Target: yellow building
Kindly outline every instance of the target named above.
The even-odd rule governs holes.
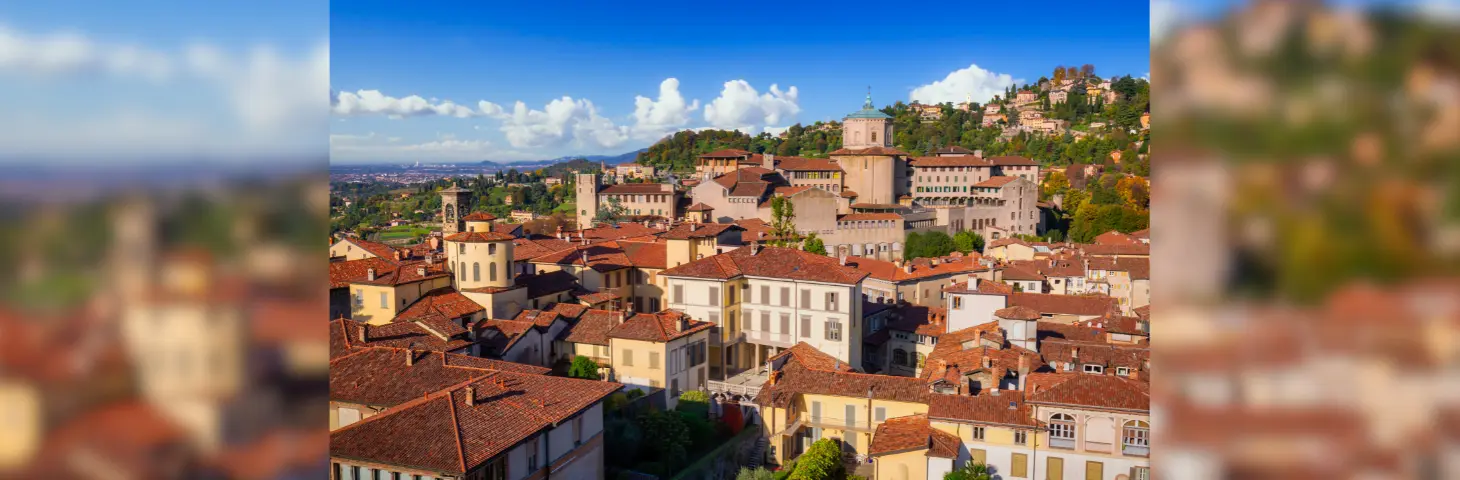
[[[368,258],[379,258],[387,260],[397,260],[396,249],[384,244],[368,241],[353,237],[346,237],[330,246],[330,257],[331,261],[346,260],[358,260]]]
[[[513,270],[514,237],[504,233],[473,231],[463,231],[443,238],[447,257],[447,265],[451,272],[446,278],[459,291],[484,308],[486,318],[513,318],[528,306],[528,293],[525,286],[517,284]]]
[[[663,388],[666,394],[666,408],[673,410],[682,391],[704,389],[707,382],[707,346],[712,323],[693,319],[682,313],[671,311],[638,314],[611,328],[608,333],[614,381],[625,384],[626,388]]]
[[[404,309],[433,290],[451,286],[451,274],[444,265],[428,261],[402,263],[382,271],[372,267],[368,269],[365,278],[351,281],[349,288],[351,296],[351,319],[375,325],[389,323]]]
[[[762,427],[770,442],[768,461],[781,465],[804,452],[814,442],[823,438],[836,438],[848,454],[867,455],[876,429],[888,419],[927,413],[930,392],[922,379],[819,369],[796,362],[788,362],[772,373],[767,383],[756,396],[756,402],[761,408]]]

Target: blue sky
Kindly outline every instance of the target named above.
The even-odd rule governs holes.
[[[840,117],[860,107],[869,85],[878,105],[910,100],[916,90],[923,101],[960,101],[969,93],[979,102],[1016,80],[1033,81],[1060,65],[1095,64],[1099,75],[1148,75],[1151,20],[1149,2],[1104,2],[1094,9],[1090,3],[944,2],[925,4],[878,2],[785,2],[712,6],[680,2],[562,4],[555,2],[431,2],[427,5],[372,1],[334,2],[331,12],[332,161],[340,163],[541,159],[566,155],[620,153],[647,146],[668,132],[688,128],[738,128],[755,133]]]
[[[328,0],[272,0],[188,2],[176,0],[88,1],[52,0],[0,2],[0,157],[0,163],[48,161],[74,164],[222,159],[322,159],[327,154],[329,62]]]

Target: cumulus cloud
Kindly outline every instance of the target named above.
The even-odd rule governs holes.
[[[170,78],[174,73],[175,65],[168,55],[135,45],[125,44],[114,45],[98,44],[82,33],[69,31],[38,35],[28,34],[0,25],[0,72],[9,71],[43,76],[56,75],[105,73],[123,77],[135,77],[152,81],[162,81]]]
[[[439,101],[434,97],[430,100],[417,95],[398,98],[384,94],[378,90],[359,90],[355,92],[338,92],[332,99],[332,112],[338,115],[384,115],[395,118],[437,115],[461,118],[469,118],[482,116],[499,117],[503,114],[502,108],[498,105],[485,101],[478,102],[478,109],[474,110],[468,106],[455,103],[449,100]]]
[[[968,97],[977,102],[985,102],[1002,93],[1008,86],[1024,82],[1022,79],[1016,79],[1009,75],[992,72],[971,63],[970,66],[950,73],[944,79],[914,88],[910,94],[910,100],[925,103],[963,102]]]
[[[635,110],[633,116],[635,123],[632,129],[633,136],[642,139],[658,139],[669,133],[680,129],[690,122],[690,113],[700,108],[699,100],[687,102],[679,91],[680,82],[675,78],[669,78],[661,82],[658,101],[642,96],[635,96]]]
[[[776,84],[772,84],[766,93],[760,95],[746,80],[733,80],[725,83],[721,95],[705,106],[704,119],[713,127],[725,129],[734,129],[749,132],[762,125],[778,125],[788,121],[800,112],[797,87],[793,86],[782,92]]]
[[[294,132],[298,129],[322,125],[327,117],[327,105],[319,95],[329,90],[330,64],[328,43],[322,43],[314,48],[308,57],[300,59],[285,58],[270,46],[256,46],[245,59],[233,58],[212,47],[205,45],[193,45],[187,52],[189,63],[195,73],[224,87],[234,108],[247,128],[258,131],[275,132]]]
[[[501,128],[511,146],[519,148],[538,148],[563,146],[575,141],[577,146],[616,147],[628,139],[630,132],[628,127],[615,126],[613,121],[600,115],[592,101],[565,96],[549,102],[543,110],[530,109],[521,101],[516,102],[512,112],[503,121]]]
[[[1152,0],[1150,4],[1150,39],[1154,43],[1164,38],[1166,34],[1183,22],[1186,14],[1177,1],[1173,0]]]

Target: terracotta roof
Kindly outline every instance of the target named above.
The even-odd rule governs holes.
[[[728,196],[735,197],[748,197],[759,198],[765,195],[771,188],[772,184],[767,182],[738,182],[735,187]]]
[[[770,233],[770,226],[764,220],[758,219],[743,219],[734,221],[734,224],[746,230],[740,233],[742,242],[747,244],[755,242],[763,238],[759,234],[765,233],[764,239],[767,240],[773,238]]]
[[[441,263],[428,264],[424,261],[402,262],[393,267],[382,270],[377,270],[375,280],[370,280],[366,277],[353,280],[349,283],[356,284],[387,286],[393,286],[450,276],[445,264]],[[418,267],[426,267],[424,276]]]
[[[1143,239],[1150,240],[1150,229],[1148,228],[1133,232],[1129,235],[1138,239]]]
[[[969,423],[975,423],[1037,428],[1042,425],[1032,417],[1030,406],[1025,403],[1024,392],[1016,391],[1001,391],[999,395],[986,394],[978,395],[953,395],[937,394],[931,395],[929,404],[928,417],[933,419]]]
[[[859,195],[856,192],[848,189],[843,189],[840,196],[844,198],[855,198]]]
[[[975,153],[975,152],[966,148],[956,145],[940,148],[934,153],[943,154],[962,154],[971,155]]]
[[[1020,178],[1016,176],[993,176],[988,179],[978,183],[972,186],[978,188],[1000,188]]]
[[[396,249],[387,245],[380,243],[365,240],[355,237],[347,237],[339,241],[351,243],[363,249],[379,258],[393,260]]]
[[[686,239],[718,237],[723,231],[730,230],[744,231],[744,228],[734,224],[707,223],[701,224],[685,223],[677,226],[671,229],[660,237],[666,239]]]
[[[734,189],[737,184],[745,182],[770,182],[766,177],[775,177],[774,171],[758,167],[745,167],[717,176],[710,181],[712,181],[728,190]]]
[[[538,257],[557,251],[573,248],[574,244],[570,241],[553,238],[542,238],[524,239],[514,239],[513,261],[529,261]]]
[[[667,244],[662,242],[644,242],[624,240],[617,242],[631,265],[635,267],[659,269],[667,268]]]
[[[929,384],[947,380],[961,387],[962,379],[965,375],[987,370],[993,379],[1002,379],[1011,371],[1019,371],[1021,357],[1030,372],[1037,371],[1046,364],[1036,352],[1012,345],[1006,346],[1006,342],[999,329],[997,320],[988,323],[945,334],[939,337],[938,343],[925,360],[925,366],[922,379]],[[983,364],[985,357],[990,363],[986,369]],[[998,346],[991,347],[985,344],[985,340]],[[989,384],[982,388],[993,388]]]
[[[398,264],[392,259],[376,257],[368,257],[363,259],[329,262],[330,288],[347,288],[350,283],[364,280],[370,268],[375,268],[377,273],[392,269]]]
[[[330,446],[331,457],[381,464],[417,468],[459,476],[500,455],[520,442],[584,411],[623,386],[619,383],[494,371],[487,376],[428,395],[332,432]]]
[[[701,202],[697,202],[686,209],[687,212],[698,211],[712,211],[713,208]]]
[[[1141,317],[1124,316],[1116,312],[1111,312],[1094,319],[1076,323],[1082,326],[1097,328],[1113,333],[1136,335],[1149,337],[1149,332],[1141,330]]]
[[[478,231],[474,232],[461,232],[443,237],[445,241],[450,242],[479,243],[483,242],[504,241],[512,241],[516,238],[510,234],[495,232],[485,232]]]
[[[898,267],[895,263],[870,258],[849,256],[846,260],[846,266],[868,274],[872,278],[889,282],[899,282],[922,279],[936,276],[966,274],[985,269],[979,262],[977,254],[958,257],[946,257],[938,259],[938,265],[933,265],[930,258],[919,258],[909,262],[902,268]],[[906,266],[911,264],[911,272],[907,271]],[[886,214],[861,214],[865,215],[888,215]]]
[[[841,265],[837,259],[805,252],[797,249],[777,247],[761,247],[758,253],[752,254],[753,247],[743,247],[732,251],[704,258],[666,270],[661,274],[671,276],[703,278],[728,279],[742,275],[843,284],[855,284],[868,275],[864,272]]]
[[[797,194],[817,188],[809,185],[803,185],[799,186],[775,186],[772,192],[774,196],[793,196]]]
[[[1030,293],[1010,293],[1007,303],[1011,306],[1025,306],[1038,311],[1043,314],[1102,315],[1113,310],[1118,311],[1118,301],[1113,297],[1091,295],[1083,296]]]
[[[121,401],[85,410],[62,424],[43,432],[38,451],[30,458],[21,458],[22,462],[29,460],[31,465],[25,467],[38,472],[17,475],[12,478],[94,478],[102,472],[75,460],[83,455],[104,466],[105,473],[126,478],[185,478],[196,472],[180,472],[170,466],[168,451],[188,452],[189,439],[187,431],[149,404],[141,401]],[[6,477],[16,474],[16,470],[8,470]]]
[[[552,371],[547,368],[450,353],[416,351],[414,359],[408,366],[407,357],[409,350],[400,348],[363,348],[352,354],[331,360],[329,378],[330,400],[334,401],[379,407],[392,407],[471,379],[480,378],[496,371],[507,371],[531,374],[547,375]]]
[[[1000,282],[976,278],[970,278],[969,281],[952,284],[944,288],[943,291],[950,294],[974,294],[997,295],[1008,295],[1014,293],[1011,285]]]
[[[600,345],[605,346],[609,345],[609,331],[623,321],[624,313],[597,309],[589,309],[585,305],[584,310],[574,323],[562,333],[560,340],[573,343]],[[557,304],[562,307],[568,304]]]
[[[928,450],[927,456],[957,459],[961,441],[957,436],[931,427],[928,415],[921,414],[909,416],[890,418],[878,425],[867,451],[869,456],[875,456],[921,450]]]
[[[1045,276],[1040,274],[1034,269],[1025,267],[1021,265],[1014,264],[1006,266],[1002,269],[1002,277],[1004,280],[1019,281],[1042,281],[1047,280]]]
[[[855,213],[853,214],[842,215],[837,218],[837,222],[862,221],[903,220],[903,218],[900,214],[894,213]]]
[[[1150,386],[1146,383],[1114,375],[1099,375],[1075,373],[1065,374],[1035,373],[1030,375],[1026,381],[1027,401],[1033,404],[1063,405],[1110,410],[1150,412]]]
[[[525,321],[533,324],[540,329],[547,329],[556,321],[562,317],[555,312],[539,310],[523,310],[513,319],[517,321]]]
[[[584,305],[568,303],[552,303],[545,307],[544,310],[553,311],[566,318],[577,319],[587,311],[589,307]]]
[[[840,360],[819,350],[803,341],[771,357],[772,361],[785,357],[789,357],[797,362],[802,366],[811,370],[852,372],[853,368]]]
[[[829,159],[796,157],[783,157],[777,156],[776,159],[776,169],[787,171],[844,171],[835,161]]]
[[[630,183],[628,184],[617,184],[608,186],[597,192],[601,194],[670,194],[674,193],[672,186],[664,184]]]
[[[1144,306],[1138,307],[1133,310],[1136,315],[1141,319],[1146,320],[1150,320],[1150,315],[1151,307],[1149,304]]]
[[[991,248],[995,248],[1010,245],[1016,245],[1030,246],[1030,244],[1021,239],[1013,237],[1005,237],[988,243],[986,246],[986,251]],[[1003,179],[1008,177],[999,177]]]
[[[575,292],[574,296],[576,299],[589,305],[595,305],[611,301],[619,298],[616,294],[608,292],[594,292],[581,291]]]
[[[474,212],[460,218],[465,221],[493,221],[498,218],[486,212]]]
[[[551,272],[521,275],[515,279],[516,285],[527,287],[527,295],[529,299],[541,297],[575,289],[577,285],[577,277],[565,270],[556,270]]]
[[[1096,236],[1093,240],[1094,244],[1109,245],[1133,245],[1142,243],[1134,236],[1113,230]]]
[[[1039,321],[1036,326],[1038,339],[1042,341],[1048,339],[1064,339],[1085,342],[1103,342],[1105,335],[1104,330],[1077,324],[1066,324],[1048,321]]]
[[[533,322],[512,320],[488,319],[478,322],[472,329],[478,332],[478,342],[486,348],[485,354],[492,356],[502,356],[524,337],[528,331],[535,330],[536,326]],[[487,332],[496,332],[496,335],[488,335]]]
[[[936,156],[932,157],[914,157],[908,160],[913,167],[921,168],[938,167],[988,167],[992,165],[980,157],[970,156],[949,156],[943,157]]]
[[[1072,363],[1082,365],[1090,364],[1103,366],[1108,370],[1105,374],[1114,374],[1115,367],[1123,367],[1139,371],[1146,371],[1146,365],[1150,358],[1150,348],[1143,346],[1119,345],[1089,342],[1078,342],[1065,340],[1047,339],[1040,342],[1041,354],[1046,362]]]
[[[698,156],[701,158],[727,158],[742,157],[751,155],[751,152],[738,149],[723,149],[700,155]]]
[[[797,395],[808,394],[830,395],[866,399],[870,389],[873,398],[914,403],[926,403],[929,393],[925,382],[916,378],[846,372],[837,372],[809,369],[795,362],[789,362],[779,371],[777,379],[764,385],[756,398],[757,404],[784,407],[789,405]]]
[[[1046,277],[1085,277],[1086,273],[1083,259],[1079,257],[1052,256],[1047,258],[1023,261],[1012,261],[1007,264],[1025,270],[1029,270]],[[1005,275],[1007,279],[1007,270]]]
[[[421,320],[433,318],[453,319],[484,311],[483,307],[450,287],[442,287],[427,292],[419,299],[397,315],[393,322]]]
[[[533,259],[531,263],[586,266],[592,268],[597,271],[604,272],[630,267],[632,264],[620,245],[615,242],[609,241],[590,244],[586,246],[580,245],[573,248],[550,253]]]
[[[988,159],[990,163],[1000,166],[1037,166],[1039,164],[1033,160],[1026,157],[1018,156],[997,156]]]
[[[846,148],[841,148],[829,153],[829,155],[867,155],[890,156],[904,156],[909,154],[895,148],[878,146],[870,147],[856,149]]]
[[[667,310],[656,313],[640,313],[613,327],[608,333],[608,337],[615,338],[656,342],[667,342],[708,330],[715,325],[711,322],[695,320],[680,312]],[[682,329],[680,319],[687,321]]]
[[[575,240],[580,234],[591,242],[622,239],[636,237],[640,237],[659,234],[663,231],[636,223],[621,222],[617,224],[598,224],[593,228],[580,230],[571,235]]]
[[[446,352],[458,351],[471,346],[473,342],[459,334],[443,339],[440,335],[458,331],[436,324],[435,330],[428,328],[419,322],[396,322],[380,325],[368,325],[349,319],[337,319],[330,322],[330,346],[331,358],[346,355],[361,347],[389,347]],[[364,342],[360,342],[359,331],[363,327],[366,333]]]
[[[1142,243],[1134,245],[1112,245],[1082,244],[1077,247],[1087,255],[1118,255],[1141,256],[1149,256],[1150,252],[1150,245]]]
[[[993,316],[1001,318],[1013,320],[1039,320],[1041,316],[1039,312],[1028,307],[1022,306],[1014,306],[995,311]]]

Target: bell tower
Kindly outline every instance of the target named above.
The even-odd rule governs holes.
[[[891,138],[893,134],[890,116],[876,109],[873,103],[869,87],[867,95],[862,109],[845,116],[843,123],[843,144],[844,148],[857,149],[875,147],[892,147]]]
[[[577,225],[579,229],[593,228],[592,220],[597,216],[597,196],[599,184],[597,175],[590,173],[578,173],[575,177],[576,214]]]
[[[460,187],[453,182],[452,186],[441,191],[442,201],[443,235],[449,235],[464,231],[463,224],[461,217],[471,211],[471,191]]]

